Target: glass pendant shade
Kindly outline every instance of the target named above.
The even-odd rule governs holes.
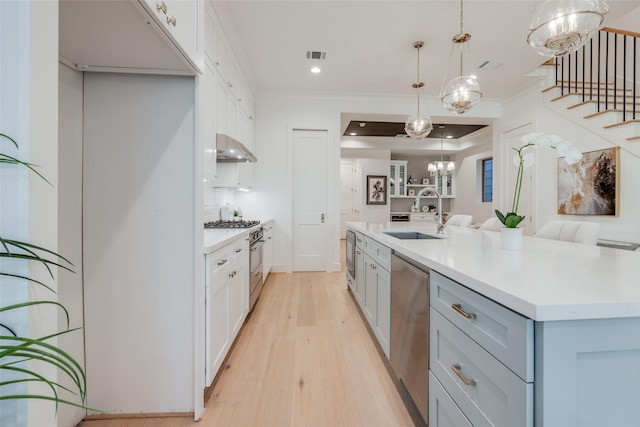
[[[444,165],[442,161],[438,161],[437,164],[437,170],[440,172],[444,170]]]
[[[428,167],[428,171],[431,172],[436,172],[437,170],[436,165],[433,163],[429,163]]]
[[[431,131],[433,127],[431,119],[428,115],[424,115],[420,116],[410,116],[407,120],[405,124],[405,131],[407,135],[418,140],[422,139],[422,138],[427,136]]]
[[[443,80],[443,84],[440,94],[441,101],[446,109],[457,114],[462,114],[468,111],[478,103],[483,96],[473,64],[472,57],[470,51],[470,43],[471,35],[463,31],[463,5],[462,0],[460,2],[460,33],[455,35],[452,40],[453,44],[451,50],[447,71]],[[452,69],[452,59],[459,60],[459,64],[455,64]]]
[[[449,172],[453,172],[451,171],[455,170],[455,165],[454,163],[450,161],[447,166],[447,171]]]
[[[441,100],[445,108],[450,111],[454,112],[458,114],[462,114],[468,111],[479,102],[482,97],[482,91],[475,75],[469,75],[456,77],[449,81],[447,85],[443,89],[441,93]]]
[[[424,41],[417,41],[413,43],[413,47],[416,48],[417,56],[417,61],[416,82],[412,86],[416,91],[416,114],[409,117],[408,118],[405,123],[405,133],[410,137],[419,140],[427,136],[432,131],[433,127],[432,121],[428,114],[421,114],[420,109],[420,89],[425,85],[420,80],[420,48],[424,46]]]
[[[605,0],[547,0],[535,11],[530,24],[527,39],[528,44],[537,52],[548,57],[563,56],[580,48],[602,24],[605,15],[608,11],[608,6]]]

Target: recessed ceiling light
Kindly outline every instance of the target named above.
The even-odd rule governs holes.
[[[350,133],[351,136],[355,136],[358,134],[355,132]]]
[[[447,137],[446,135],[446,139],[451,139],[454,137],[452,135],[448,135]]]
[[[319,67],[315,66],[310,69],[310,71],[315,74],[322,72],[321,71],[321,69]]]

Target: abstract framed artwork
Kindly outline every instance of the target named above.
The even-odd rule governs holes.
[[[367,196],[366,203],[370,205],[385,205],[387,202],[387,176],[367,175]]]
[[[558,214],[575,215],[594,215],[619,216],[620,196],[619,147],[606,149],[583,153],[583,158],[578,162],[572,165],[568,165],[562,157],[558,161]]]

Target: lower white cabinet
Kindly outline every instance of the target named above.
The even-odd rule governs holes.
[[[429,418],[428,422],[430,427],[473,427],[473,426],[458,407],[433,374],[430,371],[429,376]]]
[[[363,239],[361,234],[357,233],[356,236],[356,244],[355,261],[356,275],[355,282],[356,291],[355,295],[357,300],[362,307],[365,300],[365,293],[366,289],[365,284],[365,262],[364,258],[365,256],[364,251],[360,243]]]
[[[356,298],[369,324],[385,354],[389,359],[390,349],[390,322],[391,300],[391,276],[390,271],[391,249],[368,237],[356,234]]]
[[[518,427],[533,427],[534,419],[533,348],[533,322],[432,270],[430,277],[430,386],[430,426],[448,426],[456,407],[465,418],[458,425]]]
[[[273,262],[273,221],[269,220],[263,224],[263,238],[264,242],[263,249],[263,282],[265,282],[272,268]]]
[[[206,290],[205,294],[206,316],[206,337],[205,372],[206,386],[210,385],[226,356],[244,321],[249,310],[249,243],[244,237],[214,252],[206,255]]]

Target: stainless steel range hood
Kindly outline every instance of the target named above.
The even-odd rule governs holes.
[[[216,139],[217,161],[220,162],[234,163],[245,162],[256,162],[257,160],[254,154],[249,151],[249,149],[240,142],[229,136],[224,134],[216,134]]]

